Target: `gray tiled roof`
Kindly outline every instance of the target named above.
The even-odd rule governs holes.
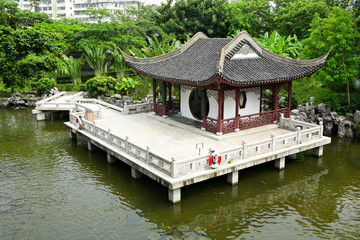
[[[242,32],[235,39],[212,39],[208,38],[202,34],[198,34],[186,44],[171,53],[152,58],[142,59],[131,57],[123,53],[128,64],[140,74],[161,80],[198,85],[210,83],[218,75],[226,82],[237,85],[260,84],[271,82],[291,80],[298,79],[312,74],[322,67],[328,54],[328,53],[320,58],[312,60],[295,60],[279,56],[266,50],[259,45],[246,33]],[[231,60],[232,56],[246,43],[260,57],[251,59],[241,59]]]

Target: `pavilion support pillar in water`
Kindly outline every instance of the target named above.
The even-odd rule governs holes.
[[[279,169],[280,170],[285,168],[285,157],[281,157],[281,158],[275,160],[274,164],[275,168]]]
[[[227,176],[227,182],[233,186],[238,184],[239,176],[239,171],[235,171],[235,172],[228,173]]]
[[[181,201],[181,188],[171,189],[169,187],[168,192],[168,197],[169,201],[173,203],[173,204],[178,203]]]
[[[112,153],[108,152],[107,153],[107,159],[108,163],[112,164],[116,162],[117,162],[117,158],[110,154]]]
[[[93,151],[97,149],[97,148],[92,142],[91,144],[91,140],[88,140],[87,142],[88,146],[88,150],[91,151]]]
[[[314,155],[319,157],[323,156],[323,146],[321,146],[314,149]]]
[[[69,132],[70,138],[71,140],[75,140],[77,137],[76,133],[74,133],[71,129]]]
[[[44,121],[46,119],[45,112],[41,111],[38,111],[38,114],[37,112],[36,117],[37,121]]]
[[[135,167],[131,167],[131,175],[133,179],[138,179],[142,177],[142,173],[134,168]]]

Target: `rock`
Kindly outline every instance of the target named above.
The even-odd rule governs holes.
[[[121,99],[121,95],[119,94],[115,94],[111,96],[111,98],[116,99]]]
[[[310,105],[313,106],[315,101],[315,97],[310,97]]]
[[[358,110],[357,109],[353,116],[353,122],[355,123],[359,123],[360,121],[360,111]]]
[[[321,103],[319,104],[318,105],[318,111],[321,117],[322,116],[326,116],[330,114],[331,108],[326,105],[326,104]]]
[[[291,115],[299,116],[300,112],[298,109],[295,109],[291,110]]]
[[[330,112],[330,117],[331,115],[332,120],[336,120],[338,118],[338,114],[335,112]]]
[[[297,105],[299,106],[297,108],[300,112],[305,111],[305,107],[301,105]]]
[[[301,121],[307,122],[307,114],[304,112],[300,112],[299,119]]]
[[[333,131],[334,123],[331,118],[327,116],[327,117],[324,118],[324,131],[326,135],[330,135],[332,132]],[[326,119],[327,118],[329,119]]]
[[[130,101],[131,100],[129,96],[124,96],[123,99],[123,101]]]
[[[8,107],[9,105],[9,98],[2,98],[4,99],[0,99],[0,107]]]
[[[350,113],[349,113],[347,114],[346,115],[346,119],[352,122],[354,121],[354,115]]]

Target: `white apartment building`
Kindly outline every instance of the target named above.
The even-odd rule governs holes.
[[[139,7],[140,1],[138,0],[74,0],[74,15],[74,19],[83,21],[88,22],[96,22],[96,18],[86,15],[85,12],[90,7],[98,9],[105,8],[109,10],[110,12],[114,12],[117,10],[123,11],[124,12],[127,8],[132,7],[136,8],[137,10]],[[103,22],[108,21],[111,19],[107,17],[102,19]]]
[[[35,7],[31,8],[30,2],[22,0],[7,0],[9,1],[13,1],[18,3],[20,9],[24,10],[28,10],[40,12],[44,12],[46,14],[51,18],[55,20],[65,17],[87,22],[96,22],[95,18],[85,14],[85,11],[90,7],[96,8],[98,9],[102,8],[106,8],[112,12],[117,10],[124,11],[129,7],[134,7],[138,9],[139,5],[142,2],[139,0],[40,0],[39,5]],[[109,21],[109,18],[105,18],[101,21]]]
[[[27,10],[33,12],[35,11],[35,7],[31,7],[31,5],[29,1],[21,0],[9,0],[7,1],[14,2],[15,2],[19,4],[19,8],[22,10]]]

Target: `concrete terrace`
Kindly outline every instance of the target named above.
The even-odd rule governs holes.
[[[65,97],[63,93],[37,103],[34,113],[38,120],[45,120],[45,112],[70,110],[70,121],[65,123],[65,127],[70,130],[70,137],[75,140],[78,135],[87,139],[89,151],[99,148],[107,152],[107,162],[113,163],[119,160],[131,166],[131,176],[136,179],[142,176],[143,174],[157,181],[168,188],[168,196],[170,201],[174,203],[181,201],[181,187],[189,185],[222,175],[227,175],[227,181],[233,185],[238,184],[239,170],[247,168],[270,161],[274,161],[274,166],[282,170],[285,166],[285,157],[293,157],[295,153],[313,149],[316,156],[321,156],[323,152],[323,145],[330,143],[331,139],[322,135],[323,129],[322,124],[316,125],[281,117],[278,123],[273,124],[218,136],[218,135],[202,130],[182,118],[179,114],[162,117],[149,113],[128,114],[148,110],[148,104],[120,108],[95,99],[83,99],[80,94]],[[221,164],[215,170],[209,166],[210,149],[220,153],[222,158]],[[80,119],[82,123],[81,127],[77,123]]]
[[[232,146],[241,145],[244,140],[249,143],[271,137],[271,134],[280,135],[291,133],[291,131],[279,128],[277,124],[268,125],[242,132],[232,133],[226,135],[220,136],[207,132],[195,127],[189,126],[172,119],[171,117],[165,118],[157,116],[152,113],[143,113],[131,115],[123,115],[113,110],[103,109],[101,118],[95,121],[96,125],[107,129],[123,138],[128,137],[131,142],[143,148],[149,147],[152,152],[169,160],[173,158],[176,160],[185,159],[190,159],[199,156],[199,151],[196,147],[196,144],[203,143],[203,148],[200,150],[202,155],[206,154],[210,155],[209,150],[210,149],[220,152]]]

